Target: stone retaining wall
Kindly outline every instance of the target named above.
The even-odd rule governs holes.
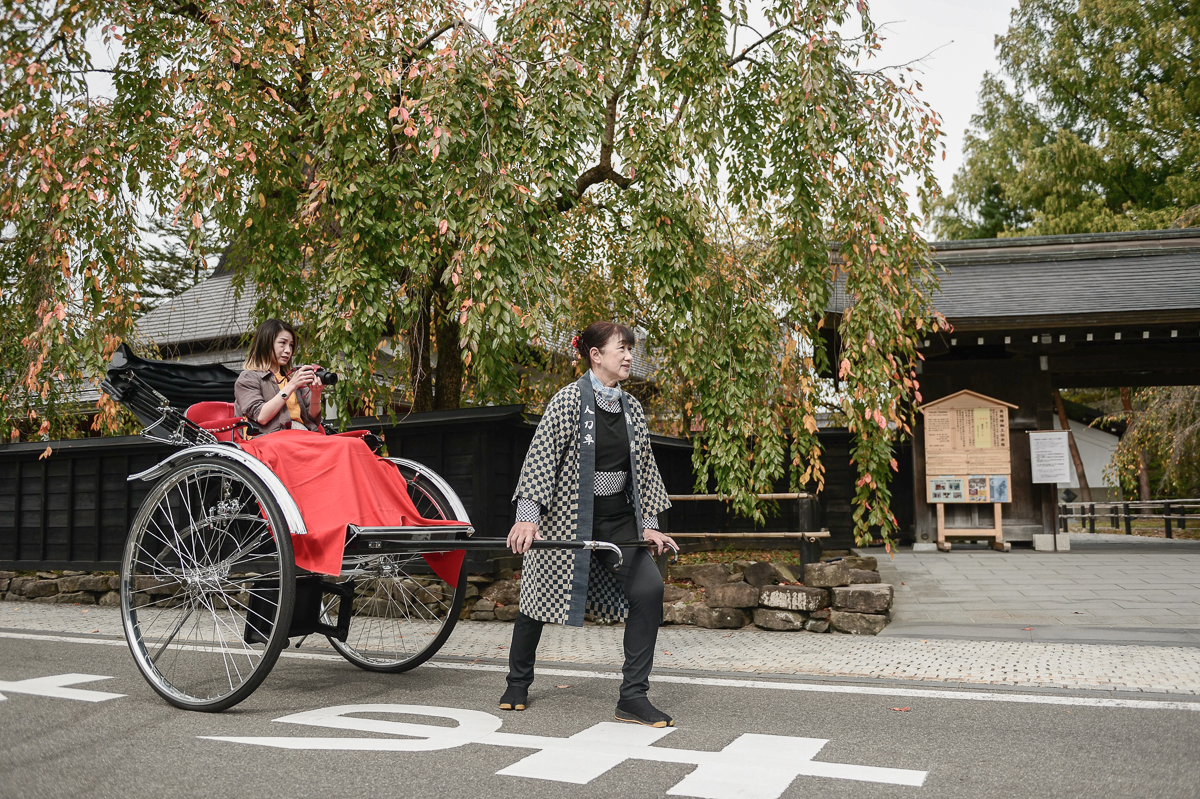
[[[731,564],[671,565],[664,591],[664,623],[734,630],[751,624],[764,630],[875,635],[887,625],[893,598],[893,586],[881,583],[874,557],[851,556],[805,566],[802,582],[797,567],[763,562],[738,561]],[[111,606],[119,606],[119,577],[113,573],[0,571],[0,595],[4,600]],[[519,577],[510,570],[502,570],[498,579],[484,575],[469,575],[462,617],[480,621],[512,621],[517,616],[520,587]]]
[[[764,562],[736,562],[729,564],[672,565],[669,569],[669,581],[664,593],[664,622],[678,624],[692,624],[706,628],[735,629],[751,624],[762,629],[780,631],[833,632],[864,635],[877,635],[888,623],[894,595],[892,585],[881,583],[875,557],[851,556],[807,565],[801,575],[798,567]]]

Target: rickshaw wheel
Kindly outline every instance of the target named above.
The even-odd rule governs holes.
[[[234,706],[251,694],[270,672],[287,640],[295,596],[295,568],[288,526],[272,494],[252,472],[240,464],[212,456],[177,464],[152,488],[135,517],[126,543],[121,572],[121,610],[126,638],[139,670],[153,689],[169,703],[184,709],[215,712]]]
[[[451,585],[434,574],[421,554],[383,554],[348,558],[344,563],[341,579],[355,583],[353,613],[346,643],[329,636],[329,643],[350,662],[368,671],[395,673],[409,670],[425,662],[439,650],[451,633],[461,613],[466,587],[466,567],[461,568],[456,586]],[[392,459],[407,482],[409,495],[423,518],[470,522],[460,499],[444,480],[428,469],[412,461]],[[325,605],[324,622],[335,624],[338,600],[330,596]]]

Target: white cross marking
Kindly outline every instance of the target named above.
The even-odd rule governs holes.
[[[74,673],[16,681],[0,681],[0,701],[6,700],[4,692],[68,699],[91,702],[100,702],[125,696],[124,694],[110,693],[65,687],[74,684],[110,679],[110,677]]]
[[[330,707],[282,717],[275,721],[312,726],[409,736],[402,738],[203,737],[223,741],[299,750],[428,751],[452,748],[471,743],[539,750],[496,774],[584,785],[628,759],[694,765],[698,768],[668,791],[668,795],[718,799],[777,799],[799,775],[921,787],[928,772],[813,761],[828,740],[802,737],[743,734],[718,753],[651,746],[675,730],[671,728],[647,728],[605,721],[567,738],[562,738],[498,732],[502,721],[492,714],[472,710],[408,705],[376,704]],[[459,722],[456,728],[352,717],[361,713],[418,715],[449,718]]]

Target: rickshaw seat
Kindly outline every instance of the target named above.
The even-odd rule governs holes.
[[[214,434],[218,440],[228,442],[236,440],[245,440],[241,428],[245,423],[244,417],[236,415],[233,403],[218,401],[203,401],[191,405],[187,408],[186,415],[188,419],[202,428]]]
[[[242,441],[247,439],[241,428],[246,421],[244,417],[236,415],[234,403],[215,401],[205,401],[190,405],[185,413],[188,419],[202,428],[214,434],[219,441]],[[334,432],[323,425],[320,429],[322,433],[335,436],[365,439],[372,434],[367,430],[354,430]]]

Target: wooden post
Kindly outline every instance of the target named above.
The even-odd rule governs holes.
[[[1170,503],[1165,503],[1163,508],[1165,528],[1165,537],[1170,540],[1173,536],[1172,534],[1171,517],[1171,507]]]
[[[1091,534],[1095,534],[1096,520],[1096,511],[1095,504],[1091,504],[1089,507],[1089,531]]]
[[[1068,433],[1069,448],[1076,473],[1083,502],[1091,502],[1091,493],[1079,451],[1072,433],[1059,390],[1054,388],[1053,397],[1061,428]]]
[[[1127,535],[1132,535],[1129,503],[1123,503],[1123,509],[1125,533]]]

